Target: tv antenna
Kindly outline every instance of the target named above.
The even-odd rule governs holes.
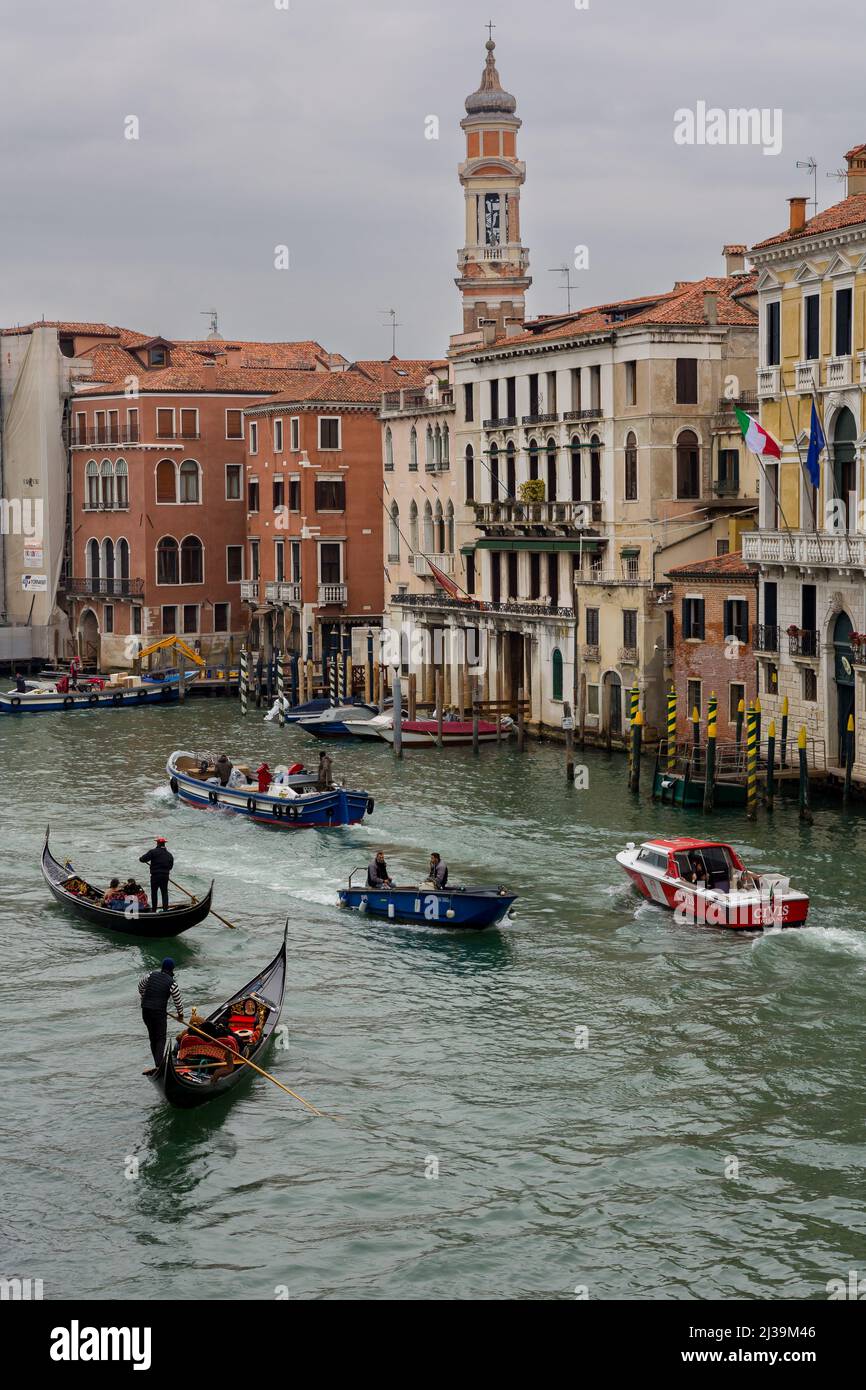
[[[841,181],[848,179],[848,169],[840,169],[842,168],[827,172],[826,177],[835,179]]]
[[[567,294],[567,311],[571,313],[571,292],[576,286],[571,282],[570,273],[571,268],[565,261],[562,265],[554,268],[549,268],[549,273],[557,273],[565,277],[565,282],[564,287]]]
[[[222,338],[218,326],[218,312],[214,309],[210,309],[199,313],[210,318],[210,325],[209,338]]]
[[[398,327],[402,326],[397,319],[397,312],[395,308],[383,310],[378,311],[387,316],[390,322],[381,326],[390,327],[392,336],[392,356],[396,356],[396,331]]]
[[[815,158],[810,156],[807,160],[800,160],[796,161],[796,167],[807,170],[813,177],[813,186],[814,190],[812,202],[815,216],[818,211],[817,188],[817,175],[818,167]]]

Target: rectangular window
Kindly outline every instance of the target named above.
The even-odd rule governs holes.
[[[317,512],[345,510],[345,479],[338,479],[316,478],[315,487],[315,507]]]
[[[763,584],[763,617],[764,625],[776,628],[778,621],[777,615],[778,609],[778,595],[777,582],[765,580]]]
[[[285,548],[283,540],[275,541],[275,581],[282,583],[285,579]]]
[[[198,605],[194,604],[185,604],[183,607],[183,634],[194,634],[198,632]]]
[[[716,556],[721,557],[730,553],[730,543],[729,539],[717,539],[716,544]]]
[[[142,608],[136,605],[131,608],[131,629],[133,635],[142,635]]]
[[[507,564],[508,595],[511,600],[517,600],[519,596],[519,585],[518,580],[519,570],[518,563],[519,557],[516,551],[507,552],[506,558]]]
[[[700,715],[702,707],[701,705],[702,683],[700,680],[689,680],[687,683],[687,716],[690,721],[696,709]]]
[[[506,378],[506,417],[511,418],[516,418],[516,379],[514,376]]]
[[[634,447],[627,445],[625,451],[624,490],[626,501],[638,500],[638,484],[637,451]]]
[[[226,565],[227,583],[239,583],[243,578],[243,559],[244,549],[242,545],[228,545],[226,549]]]
[[[300,417],[290,417],[290,451],[295,452],[300,450]]]
[[[835,302],[835,355],[839,357],[848,356],[851,352],[852,330],[852,296],[853,292],[851,288],[844,288],[836,291]]]
[[[581,408],[581,368],[573,368],[571,371],[571,409],[578,412]]]
[[[249,451],[251,455],[256,455],[258,451],[258,425],[256,421],[250,421],[249,428]]]
[[[127,438],[128,442],[138,442],[140,438],[139,427],[139,413],[138,408],[127,408]]]
[[[102,443],[106,442],[105,412],[103,411],[96,411],[94,415],[95,429],[95,436],[96,442]]]
[[[623,647],[629,649],[635,649],[637,646],[637,610],[629,610],[625,609],[623,613]]]
[[[585,621],[586,641],[587,645],[598,645],[599,639],[599,610],[596,608],[587,608],[585,611]]]
[[[260,549],[258,540],[254,540],[250,542],[250,577],[252,581],[257,582],[260,576]]]
[[[318,450],[337,450],[341,449],[340,432],[341,421],[339,417],[318,417]]]
[[[599,686],[596,684],[588,684],[586,688],[587,700],[587,715],[598,718],[599,714]]]
[[[299,583],[301,579],[301,547],[299,541],[290,541],[291,570],[291,581],[294,583]]]
[[[248,512],[256,514],[259,510],[259,481],[255,478],[249,478],[247,486],[248,508]]]
[[[166,605],[162,607],[162,635],[175,635],[177,632],[177,608],[173,605]]]
[[[740,699],[743,700],[745,705],[745,684],[733,682],[729,684],[729,720],[732,724],[736,723]]]
[[[719,453],[719,475],[718,480],[721,488],[732,492],[739,490],[739,449],[721,449]]]
[[[299,477],[291,477],[289,481],[288,506],[289,511],[294,512],[299,512],[301,503],[300,498],[300,491],[301,485]]]
[[[681,404],[698,404],[698,366],[697,359],[691,358],[676,358],[676,403]]]
[[[476,591],[476,579],[475,558],[474,554],[466,555],[466,588],[468,594],[474,595]]]
[[[704,614],[705,604],[703,597],[683,598],[682,615],[683,638],[688,639],[704,640],[705,634]]]
[[[103,631],[106,633],[114,633],[114,606],[110,604],[105,604],[103,610]]]
[[[765,693],[776,695],[778,692],[778,666],[773,662],[767,662],[765,672]]]
[[[536,601],[540,595],[540,555],[538,552],[530,553],[529,559],[530,563],[530,589],[529,598]]]
[[[490,381],[489,386],[490,408],[490,417],[495,420],[499,418],[499,381],[496,379]]]
[[[820,298],[818,294],[812,294],[805,297],[804,302],[804,360],[813,361],[818,359],[820,354]]]
[[[225,435],[227,439],[243,439],[243,426],[242,411],[238,409],[227,409],[225,413],[226,426],[225,429]]]
[[[214,633],[224,633],[229,631],[229,622],[230,608],[228,603],[222,602],[214,603]]]
[[[601,410],[601,366],[597,364],[590,367],[590,375],[591,397],[590,405],[593,410]]]
[[[538,374],[534,373],[529,375],[529,415],[537,415],[539,412],[539,381]]]
[[[108,421],[108,438],[110,442],[115,443],[119,442],[119,417],[117,409],[109,409],[107,413]]]
[[[273,496],[273,510],[283,509],[285,505],[285,484],[282,477],[274,477],[272,486]]]
[[[241,465],[234,464],[230,464],[225,467],[226,483],[226,500],[240,500],[241,496],[241,478],[242,470]]]
[[[150,367],[160,367],[166,365],[166,352],[164,347],[159,346],[150,348],[148,357]]]
[[[187,408],[180,409],[180,433],[182,438],[187,439],[196,439],[198,436],[198,413],[197,409]]]
[[[473,422],[474,418],[474,389],[472,384],[465,384],[463,389],[464,391],[464,418],[466,422]]]
[[[283,452],[283,423],[282,419],[275,419],[273,423],[274,448],[274,452],[278,454]]]
[[[156,414],[157,422],[157,438],[165,438],[170,439],[174,437],[174,410],[171,408],[157,408]]]
[[[87,442],[86,417],[86,413],[76,413],[76,441],[83,444]]]
[[[637,403],[637,379],[636,370],[637,364],[634,360],[625,362],[625,405],[632,406]]]
[[[802,696],[804,701],[812,702],[816,702],[818,694],[817,685],[817,673],[812,667],[808,667],[803,670],[802,677]]]
[[[766,337],[765,342],[765,365],[770,366],[778,365],[780,361],[780,303],[776,301],[766,305],[765,328]]]
[[[338,543],[322,542],[319,546],[320,583],[325,584],[339,584],[342,580],[342,569],[341,565],[342,555],[342,548]]]
[[[723,636],[726,641],[732,637],[738,642],[744,644],[748,642],[749,633],[748,616],[748,604],[746,600],[740,599],[728,599],[724,601]]]

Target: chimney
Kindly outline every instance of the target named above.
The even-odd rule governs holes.
[[[520,335],[525,331],[523,322],[518,319],[514,319],[508,318],[505,323],[505,329],[506,337],[511,338]]]
[[[717,326],[718,320],[718,295],[717,291],[705,291],[703,297],[704,312],[706,323],[710,326]]]
[[[866,193],[866,145],[859,145],[848,151],[845,156],[847,167],[847,195],[852,196]]]
[[[746,246],[741,244],[725,244],[722,252],[725,259],[725,272],[728,277],[745,273],[745,258]]]
[[[496,335],[497,325],[495,320],[482,320],[481,323],[483,344],[486,346],[491,344],[495,341]]]
[[[789,232],[795,232],[803,229],[806,221],[806,210],[807,200],[806,196],[799,196],[788,198],[790,211],[789,222]]]

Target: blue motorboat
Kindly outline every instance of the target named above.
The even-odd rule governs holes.
[[[178,701],[179,675],[167,675],[163,678],[143,677],[139,684],[122,684],[100,679],[80,679],[77,689],[57,689],[51,686],[30,684],[24,692],[14,690],[0,694],[0,712],[9,714],[64,713],[135,707]],[[185,675],[185,685],[195,678],[197,671]]]
[[[299,727],[305,732],[320,738],[334,738],[355,736],[353,726],[362,721],[366,723],[379,715],[379,709],[375,705],[363,703],[331,706],[314,715],[304,716],[297,721]]]
[[[186,804],[205,810],[225,810],[280,829],[317,828],[357,824],[373,812],[374,802],[366,790],[348,789],[338,784],[323,791],[318,788],[315,773],[299,766],[291,771],[276,774],[265,791],[260,790],[257,778],[247,763],[234,764],[231,779],[227,785],[221,785],[209,754],[175,751],[169,757],[166,767],[172,792]]]
[[[291,705],[288,698],[283,696],[283,715],[284,723],[295,724],[326,714],[335,708],[329,697],[318,697],[296,705]],[[340,708],[350,709],[354,712],[371,708],[359,699],[343,702]],[[265,722],[277,722],[279,709],[279,701],[275,699],[269,711],[264,716]]]
[[[390,921],[451,929],[482,929],[500,924],[511,911],[517,895],[502,887],[492,889],[457,887],[436,890],[423,884],[419,886],[396,886],[380,889],[366,886],[366,869],[356,869],[351,873],[347,888],[339,890],[339,902],[341,906]],[[356,886],[353,881],[357,875],[364,875],[365,883]]]

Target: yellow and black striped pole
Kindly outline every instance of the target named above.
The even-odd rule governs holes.
[[[761,715],[762,709],[760,699],[758,695],[756,695],[753,708],[756,714],[756,734],[758,753],[760,753],[761,729]]]
[[[736,717],[736,725],[735,738],[738,749],[742,742],[742,735],[745,712],[745,701],[741,698],[738,702]]]
[[[807,749],[807,735],[805,726],[801,726],[798,736],[799,774],[799,819],[811,824],[813,819],[809,804],[809,779]]]
[[[751,820],[756,819],[757,799],[757,713],[754,709],[750,709],[747,714],[747,770],[746,793],[747,816]]]
[[[676,689],[672,685],[667,697],[667,766],[669,771],[675,767],[676,750],[677,703]]]
[[[706,761],[703,807],[704,812],[712,812],[714,805],[714,788],[716,757],[716,745],[717,727],[715,709],[712,714],[708,713]]]
[[[784,696],[782,700],[781,709],[781,768],[787,767],[788,758],[787,754],[788,746],[788,729],[789,707],[788,697]]]
[[[717,713],[718,699],[716,694],[713,690],[710,695],[708,703],[707,718],[708,727],[711,721],[717,721]]]
[[[768,727],[767,754],[767,786],[766,803],[768,812],[772,812],[774,808],[775,768],[775,738],[776,730],[775,721],[771,719]]]
[[[629,781],[630,790],[636,794],[639,793],[640,783],[643,715],[639,707],[634,710],[631,722],[631,767]]]
[[[700,713],[696,704],[693,709],[691,717],[693,729],[693,744],[696,749],[700,746]]]
[[[855,728],[853,714],[849,714],[847,724],[845,750],[845,775],[843,796],[846,803],[850,796],[853,770],[855,741]]]
[[[632,784],[633,754],[633,740],[631,733],[639,707],[639,688],[636,684],[628,689],[628,717],[630,733],[627,743],[628,784],[630,788]]]

